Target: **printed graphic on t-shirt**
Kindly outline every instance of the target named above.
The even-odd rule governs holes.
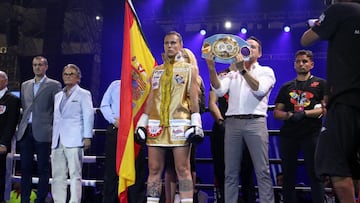
[[[290,102],[295,105],[301,105],[305,107],[309,106],[311,102],[311,100],[314,96],[315,95],[310,92],[298,90],[293,90],[289,93],[290,97]]]

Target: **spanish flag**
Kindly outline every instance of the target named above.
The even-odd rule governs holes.
[[[150,90],[150,86],[149,79],[152,74],[153,67],[157,64],[146,42],[138,19],[133,6],[131,0],[126,0],[125,2],[123,43],[121,75],[120,116],[120,126],[118,131],[117,150],[117,171],[119,175],[119,187],[118,191],[119,197],[121,203],[127,203],[127,188],[135,183],[135,159],[140,147],[134,141],[134,129],[139,118],[143,112],[144,106]]]

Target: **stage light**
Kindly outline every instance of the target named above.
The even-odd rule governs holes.
[[[240,31],[241,31],[242,34],[246,34],[247,33],[247,29],[244,27],[242,27]]]
[[[200,26],[200,30],[199,33],[203,36],[205,36],[207,32],[207,27],[209,27],[205,24],[201,24]]]
[[[232,25],[233,24],[229,21],[227,21],[224,23],[224,27],[227,29],[231,29]]]
[[[97,15],[95,18],[97,20],[101,20],[101,17]]]
[[[290,32],[291,28],[290,30],[290,26],[287,25],[283,27],[283,30],[286,32]]]

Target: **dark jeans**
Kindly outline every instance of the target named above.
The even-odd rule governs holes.
[[[29,200],[32,188],[32,174],[34,154],[38,155],[37,156],[37,173],[39,180],[37,187],[37,196],[36,203],[44,203],[49,191],[50,162],[49,160],[51,148],[51,142],[38,142],[34,139],[31,125],[28,126],[23,137],[19,142],[21,163],[21,186],[22,190],[21,195],[21,203],[27,203],[31,201]]]
[[[112,125],[109,125],[106,132],[105,151],[105,167],[104,180],[103,203],[119,203],[118,192],[118,184],[119,178],[116,171],[116,148],[118,128],[116,128]],[[134,185],[128,188],[128,203],[140,203],[145,201],[145,193],[146,189],[145,184],[145,175],[146,167],[145,152],[145,148],[146,147],[142,146],[138,155],[135,161],[136,176],[136,180]]]
[[[210,138],[211,144],[211,151],[213,158],[214,169],[217,186],[217,203],[224,203],[224,173],[225,169],[224,156],[224,138],[225,130],[223,126],[220,126],[215,122],[212,129],[212,133]],[[256,203],[256,193],[254,175],[254,169],[250,155],[250,154],[246,146],[243,153],[243,159],[241,165],[241,170],[240,174],[241,182],[241,191],[244,202],[251,203]]]

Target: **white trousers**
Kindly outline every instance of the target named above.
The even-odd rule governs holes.
[[[67,148],[60,144],[56,149],[52,149],[51,161],[52,169],[52,180],[51,189],[53,198],[55,203],[66,203],[67,195],[67,179],[69,174],[70,180],[70,198],[69,203],[80,203],[82,194],[82,173],[83,153],[84,155],[83,148],[78,147],[74,148]]]

